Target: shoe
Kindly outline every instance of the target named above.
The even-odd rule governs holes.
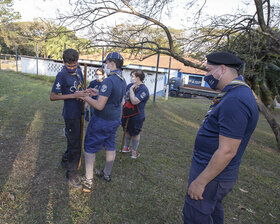
[[[103,178],[106,182],[110,182],[111,180],[111,175],[105,175],[103,171],[104,170],[101,170],[95,169],[95,173],[97,177],[102,178],[103,176]]]
[[[132,154],[131,158],[134,159],[138,158],[140,155],[137,150],[132,150]]]
[[[123,153],[131,152],[131,149],[128,147],[124,147],[122,150]]]
[[[79,176],[74,176],[76,177],[72,177],[68,179],[68,184],[72,187],[79,189],[82,188],[81,180]]]
[[[62,168],[68,169],[67,168],[68,164],[67,166],[67,160],[63,160],[62,158],[61,163]]]
[[[89,193],[90,192],[91,192],[93,184],[93,179],[87,179],[84,175],[81,179],[82,186],[83,188],[83,192]]]
[[[68,160],[67,155],[68,154],[64,153],[61,160],[61,165],[63,168],[67,168],[67,164]]]

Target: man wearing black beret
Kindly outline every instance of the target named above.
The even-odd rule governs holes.
[[[211,105],[199,130],[196,137],[192,162],[190,170],[188,189],[185,198],[185,202],[183,210],[183,215],[184,223],[192,224],[196,223],[207,224],[213,223],[218,224],[224,223],[224,212],[222,204],[222,200],[232,189],[238,177],[238,170],[241,163],[241,159],[246,147],[258,121],[258,110],[255,98],[250,88],[244,81],[243,77],[238,74],[238,68],[242,65],[242,61],[233,54],[226,52],[219,52],[207,55],[207,73],[204,79],[212,89],[221,91],[215,99],[213,104]]]

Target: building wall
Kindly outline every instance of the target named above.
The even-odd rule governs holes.
[[[62,69],[64,63],[54,61],[47,59],[38,59],[38,75],[56,76],[58,72]],[[21,72],[26,73],[37,74],[37,67],[35,58],[27,57],[22,56],[21,61],[22,66],[21,67]],[[144,83],[147,87],[151,96],[152,94],[153,96],[155,83],[156,73],[154,69],[149,69],[149,67],[142,68],[146,75]],[[94,76],[96,69],[101,67],[102,63],[93,61],[89,62],[81,60],[78,62],[88,63],[87,70],[87,81],[91,81],[95,79]],[[167,75],[167,73],[164,73],[164,69],[159,71],[158,75],[156,91],[156,94],[162,96],[164,92],[164,86]],[[137,66],[128,66],[123,69],[123,75],[128,85],[130,82],[130,74],[132,70],[137,69],[141,69]],[[84,66],[81,66],[82,74],[84,71]],[[172,76],[175,76],[176,73],[172,72]]]

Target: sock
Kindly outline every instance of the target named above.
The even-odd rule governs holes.
[[[132,142],[132,148],[133,150],[137,150],[139,145],[140,138],[136,138],[135,140],[133,137]]]
[[[87,179],[93,179],[93,171],[95,160],[96,154],[94,153],[88,153],[86,152],[84,153],[85,157],[85,175]]]
[[[116,151],[107,151],[106,149],[106,162],[104,170],[103,170],[105,175],[111,175],[112,168],[114,163],[116,153],[114,152]]]
[[[130,137],[126,132],[125,139],[125,141],[124,148],[129,147],[131,139],[131,135]]]

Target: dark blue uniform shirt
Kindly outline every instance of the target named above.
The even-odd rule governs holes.
[[[108,77],[104,79],[99,88],[99,96],[104,96],[108,97],[108,100],[103,110],[99,111],[100,110],[95,110],[95,115],[105,120],[119,120],[121,117],[121,103],[123,98],[125,94],[126,84],[126,82],[122,75],[122,71],[120,70],[115,70],[110,73]]]
[[[135,93],[136,99],[137,97],[140,101],[140,103],[138,105],[137,103],[140,113],[132,117],[134,119],[141,119],[145,118],[145,111],[144,109],[147,102],[149,98],[149,91],[147,87],[143,84],[142,84],[137,87],[139,88],[136,88]],[[134,83],[131,83],[127,86],[126,91],[126,100],[130,99],[129,98],[129,94],[130,88],[133,84]]]
[[[57,74],[55,81],[52,88],[52,92],[59,93],[63,95],[69,94],[73,94],[76,92],[74,91],[82,90],[83,81],[83,77],[80,69],[78,68],[77,67],[76,73],[72,73],[68,72],[68,71],[65,66],[64,66],[61,71]],[[69,100],[64,100],[64,105],[62,115],[65,119],[77,119],[81,117],[82,103],[80,100],[74,99],[67,99]]]
[[[95,79],[96,80],[91,81],[88,87],[86,88],[91,88],[99,90],[99,89],[101,82],[100,82]],[[91,96],[93,97],[91,98],[96,100],[98,97],[99,96]]]
[[[213,155],[218,148],[219,144],[219,135],[235,139],[241,139],[241,143],[236,155],[229,164],[215,179],[221,181],[235,181],[238,177],[238,169],[240,165],[242,156],[253,132],[257,124],[258,118],[258,109],[255,98],[250,88],[243,86],[238,86],[238,87],[230,89],[220,102],[213,109],[203,123],[198,132],[196,137],[194,149],[193,164],[194,168],[199,172],[201,172],[205,169]],[[229,86],[224,88],[230,88]]]

